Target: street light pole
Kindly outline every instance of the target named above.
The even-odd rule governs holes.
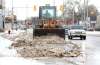
[[[64,4],[64,0],[63,1],[63,18],[64,24],[66,24],[65,21],[64,10],[65,10],[64,7],[65,9]]]
[[[2,12],[3,23],[3,29],[5,29],[5,6],[2,4],[5,4],[3,0],[1,0],[1,4],[0,2],[1,6],[2,10],[1,8]]]
[[[87,12],[85,12],[86,0],[84,0],[84,22],[86,25],[85,18],[85,13]]]
[[[12,1],[12,19],[11,17],[12,21],[12,30],[13,28],[14,21],[13,10],[13,0]]]
[[[88,0],[87,1],[87,22],[88,20]]]
[[[72,23],[74,26],[75,14],[75,6],[76,6],[74,2],[73,2],[72,6],[73,4],[73,9],[72,7],[73,11],[73,23]]]
[[[87,1],[87,22],[90,24],[88,17],[88,0]]]
[[[73,7],[73,26],[74,24],[74,5]]]

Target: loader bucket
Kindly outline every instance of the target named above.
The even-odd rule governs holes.
[[[65,29],[59,28],[36,28],[38,29],[34,29],[33,32],[33,36],[39,36],[52,35],[56,35],[65,39]]]

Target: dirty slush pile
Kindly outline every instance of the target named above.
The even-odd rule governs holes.
[[[34,40],[31,33],[22,33],[20,34],[19,34],[11,46],[15,48],[16,49],[18,54],[23,57],[31,57],[29,58],[38,57],[76,57],[80,55],[80,47],[79,46],[75,44],[70,42],[66,42],[61,38],[55,35],[56,36],[47,36],[35,37]]]

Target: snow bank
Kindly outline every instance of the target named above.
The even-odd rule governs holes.
[[[47,36],[35,37],[34,40],[31,33],[21,33],[15,40],[15,41],[11,46],[15,48],[16,50],[17,48],[17,52],[23,57],[32,57],[30,58],[35,57],[68,57],[66,56],[71,57],[76,57],[80,55],[80,50],[79,46],[73,43],[69,42],[67,42],[63,39],[58,36],[54,35],[56,36],[52,35],[54,36]]]

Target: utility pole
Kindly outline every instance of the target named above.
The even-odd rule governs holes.
[[[74,25],[75,16],[74,18],[75,12],[74,14],[75,10],[74,10],[76,5],[75,5],[74,1],[72,5],[73,5],[72,11],[73,9],[73,23],[72,24]]]
[[[28,13],[29,6],[28,5],[28,0],[26,0],[25,6],[26,4],[25,9],[26,7],[26,13],[25,24],[26,28],[25,26],[26,30],[25,28],[26,31],[26,35],[27,34],[28,24],[27,22],[29,21],[27,21],[29,16]]]
[[[3,10],[3,27],[5,30],[5,0],[4,2],[3,5],[4,3]]]
[[[12,1],[12,19],[11,17],[12,21],[11,24],[12,22],[12,31],[13,29],[14,21],[13,10],[13,0]]]
[[[85,18],[86,14],[85,16],[86,11],[85,13],[86,5],[86,0],[84,0],[84,22],[86,25],[86,16]]]
[[[63,18],[64,24],[66,24],[65,21],[64,10],[65,10],[64,7],[64,0],[63,1]]]
[[[86,5],[87,3],[87,21],[90,25],[90,22],[88,18],[88,0],[87,1]]]
[[[87,22],[88,20],[88,0],[87,1],[86,5],[87,3]]]
[[[5,10],[4,6],[5,2],[4,4],[4,0],[0,0],[0,25],[1,23],[0,27],[3,31],[4,29],[5,25],[4,27],[5,23],[5,15],[4,8]]]
[[[2,4],[5,4],[3,0],[1,0],[2,9],[2,13],[3,21],[3,30],[5,27],[5,6]]]
[[[74,26],[74,5],[73,8],[73,23],[72,23]]]

